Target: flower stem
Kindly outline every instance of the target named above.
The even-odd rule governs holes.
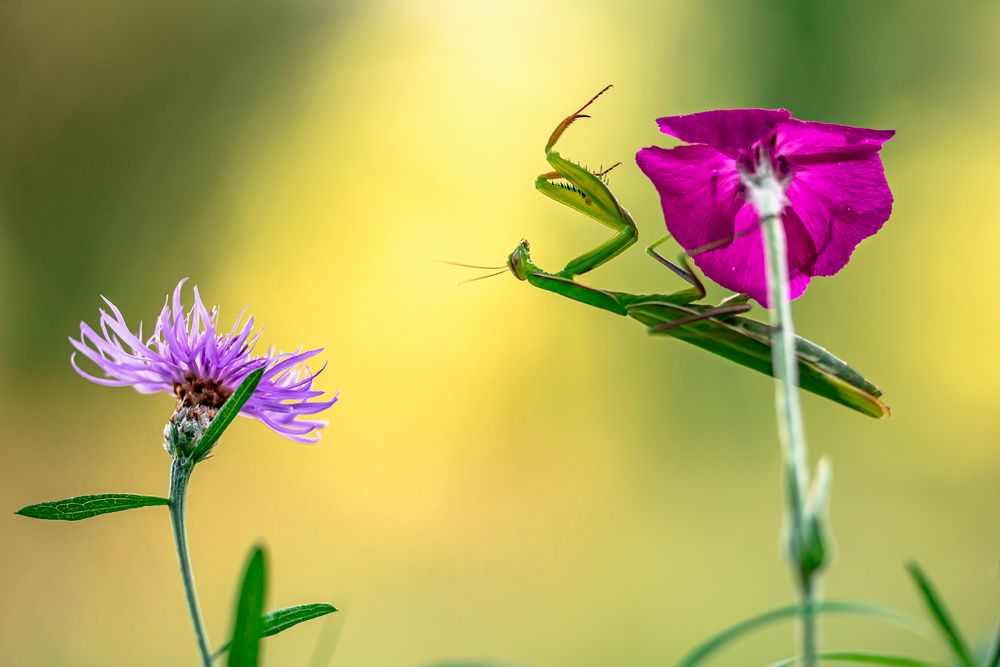
[[[170,512],[181,574],[196,638],[204,667],[212,667],[213,662],[195,588],[194,580],[188,553],[185,520],[185,506],[187,486],[195,464],[182,456],[174,457],[171,468],[169,497],[170,501]]]
[[[786,242],[779,206],[769,211],[760,211],[764,235],[772,336],[772,359],[775,381],[775,400],[779,434],[783,449],[789,514],[788,539],[801,599],[801,653],[805,667],[814,667],[816,663],[817,639],[816,617],[814,609],[817,579],[815,571],[801,567],[800,557],[808,540],[804,501],[808,478],[806,463],[806,446],[798,390],[798,370],[794,329],[791,312]]]
[[[992,646],[989,658],[985,664],[985,667],[1000,667],[1000,623],[998,623],[997,633]]]

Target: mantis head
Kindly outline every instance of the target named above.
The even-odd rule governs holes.
[[[514,250],[508,257],[507,266],[514,276],[520,280],[526,280],[529,271],[536,268],[531,261],[530,254],[529,244],[527,240],[522,240]]]

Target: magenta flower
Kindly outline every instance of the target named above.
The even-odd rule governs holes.
[[[691,144],[668,149],[649,147],[638,151],[636,161],[658,190],[668,230],[709,278],[732,291],[745,293],[766,306],[767,293],[762,236],[757,212],[748,195],[747,178],[758,172],[764,160],[784,192],[783,224],[787,240],[791,299],[802,295],[813,276],[831,276],[844,267],[859,242],[878,231],[891,213],[892,199],[879,155],[880,148],[895,132],[796,120],[787,110],[738,109],[713,111],[657,119],[661,131]]]
[[[118,308],[106,298],[102,297],[111,312],[100,310],[100,334],[82,321],[80,340],[70,338],[73,348],[104,372],[101,378],[81,369],[73,352],[70,363],[80,375],[95,383],[108,386],[130,386],[142,393],[168,392],[177,398],[177,415],[184,407],[193,410],[206,424],[248,374],[264,366],[266,370],[255,392],[242,408],[241,413],[259,420],[281,435],[298,442],[315,443],[320,439],[318,431],[328,423],[307,418],[331,407],[338,400],[313,401],[324,393],[312,388],[314,380],[325,367],[313,374],[304,362],[318,354],[322,349],[281,353],[251,354],[261,332],[253,333],[253,316],[241,325],[243,313],[227,334],[217,331],[218,308],[207,311],[195,286],[193,307],[185,313],[181,304],[181,291],[185,278],[175,287],[171,305],[169,297],[158,318],[151,336],[144,341],[141,322],[137,333],[132,333]]]

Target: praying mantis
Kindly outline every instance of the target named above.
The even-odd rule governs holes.
[[[631,216],[611,192],[607,179],[608,169],[597,173],[561,156],[554,147],[565,131],[577,119],[590,117],[582,112],[612,86],[608,86],[557,125],[545,147],[546,158],[552,170],[537,176],[534,187],[554,200],[580,212],[613,230],[612,238],[572,260],[558,273],[547,273],[532,262],[528,240],[523,240],[508,257],[507,267],[514,276],[536,287],[609,312],[634,319],[646,326],[649,334],[669,336],[689,343],[759,372],[772,375],[772,329],[769,325],[743,316],[751,307],[745,295],[735,295],[714,306],[698,302],[706,297],[706,289],[683,252],[676,264],[659,254],[656,248],[670,238],[669,234],[650,245],[646,253],[689,284],[687,288],[668,294],[634,294],[594,288],[577,282],[575,278],[615,258],[638,240],[638,229]],[[823,348],[801,337],[796,337],[796,350],[801,388],[872,417],[880,418],[889,415],[889,408],[879,400],[882,391],[846,363]]]

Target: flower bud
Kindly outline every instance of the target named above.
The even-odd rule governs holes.
[[[807,495],[803,515],[803,524],[797,540],[791,533],[788,545],[789,554],[796,567],[801,582],[808,582],[827,565],[830,558],[830,541],[825,520],[826,509],[829,495],[829,488],[832,475],[829,459],[823,457],[818,463],[815,477]]]
[[[182,406],[176,409],[165,426],[163,433],[165,450],[175,458],[189,455],[216,414],[216,410],[208,407],[196,405],[197,406]]]

